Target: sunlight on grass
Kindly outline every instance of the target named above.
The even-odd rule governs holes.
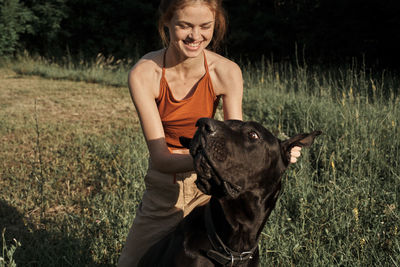
[[[91,83],[99,83],[107,85],[125,87],[127,82],[127,75],[129,70],[133,65],[133,60],[116,60],[112,57],[106,58],[100,53],[93,62],[73,61],[70,58],[66,57],[62,60],[51,60],[38,56],[32,57],[26,53],[25,54],[18,56],[16,61],[11,63],[10,68],[17,73],[23,75],[36,75],[44,78],[70,80],[73,81],[83,81]]]

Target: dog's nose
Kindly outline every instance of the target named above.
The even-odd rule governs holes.
[[[197,121],[196,125],[197,127],[205,129],[207,132],[211,133],[216,131],[216,124],[215,120],[207,118],[201,118]]]

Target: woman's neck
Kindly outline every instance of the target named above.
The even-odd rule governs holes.
[[[165,57],[165,61],[164,63],[166,68],[170,68],[174,70],[178,75],[187,76],[187,74],[193,72],[193,70],[199,69],[199,68],[203,69],[204,65],[204,58],[203,54],[204,52],[201,53],[196,57],[191,58],[185,57],[180,53],[176,51],[173,47],[168,47],[166,53]]]

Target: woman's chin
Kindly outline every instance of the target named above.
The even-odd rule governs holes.
[[[193,58],[197,57],[202,53],[205,48],[203,43],[201,43],[197,46],[190,45],[183,42],[176,46],[175,45],[176,51],[176,52],[185,58]]]
[[[201,54],[204,49],[202,45],[200,45],[197,47],[192,47],[188,45],[183,45],[182,50],[182,51],[186,57],[190,57],[190,58],[199,56],[199,54]]]

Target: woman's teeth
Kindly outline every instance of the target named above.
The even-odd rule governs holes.
[[[201,44],[199,43],[186,43],[188,46],[193,47],[197,47]]]

